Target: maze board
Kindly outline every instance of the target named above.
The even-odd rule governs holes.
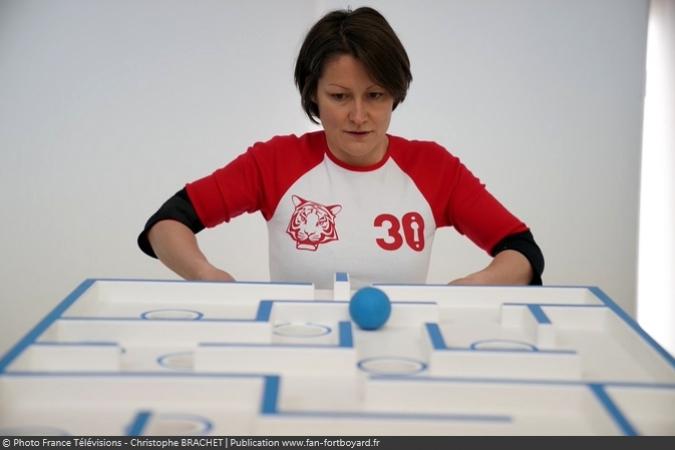
[[[597,287],[469,287],[438,285],[378,285],[392,299],[392,315],[383,329],[363,332],[349,319],[348,300],[352,292],[347,274],[336,274],[333,290],[316,290],[312,284],[254,283],[221,283],[88,279],[81,284],[0,360],[0,434],[13,435],[370,435],[642,435],[675,434],[675,360]]]

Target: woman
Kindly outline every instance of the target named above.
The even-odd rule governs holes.
[[[393,110],[403,101],[412,78],[407,53],[384,17],[371,8],[364,7],[351,11],[334,11],[321,18],[308,33],[300,51],[294,73],[304,109],[312,122],[319,118],[324,130],[299,136],[278,136],[264,143],[256,143],[228,165],[203,178],[190,183],[168,200],[149,220],[138,240],[141,249],[186,279],[233,281],[231,274],[210,264],[199,248],[194,234],[247,212],[260,211],[268,224],[271,279],[275,281],[312,281],[319,287],[331,287],[334,272],[348,272],[355,287],[374,282],[425,283],[435,229],[452,226],[494,257],[487,268],[451,282],[457,284],[541,284],[544,259],[527,226],[505,209],[458,159],[434,142],[413,141],[387,134]]]

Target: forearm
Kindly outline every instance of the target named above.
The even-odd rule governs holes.
[[[504,250],[496,255],[488,266],[482,270],[451,282],[450,284],[481,285],[525,285],[529,284],[533,276],[533,270],[531,265],[527,258],[517,251],[511,250]]]
[[[163,220],[156,223],[150,230],[148,234],[148,239],[156,255],[166,266],[186,280],[211,280],[232,281],[232,276],[212,266],[199,248],[195,235],[188,227],[178,221],[170,220]]]

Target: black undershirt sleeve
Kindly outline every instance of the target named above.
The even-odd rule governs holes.
[[[526,257],[530,263],[533,270],[533,277],[529,284],[532,285],[542,285],[542,280],[541,276],[543,272],[545,263],[542,251],[536,243],[530,230],[508,236],[499,242],[492,250],[491,254],[493,257],[505,250],[513,250],[517,251]]]
[[[140,248],[144,253],[156,259],[157,257],[148,240],[148,233],[153,226],[158,222],[164,220],[175,220],[185,225],[189,228],[196,234],[205,228],[198,216],[187,195],[185,188],[183,188],[166,201],[148,220],[143,230],[138,237],[137,241]]]

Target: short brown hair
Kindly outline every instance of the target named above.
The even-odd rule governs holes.
[[[318,106],[314,100],[319,78],[321,77],[325,62],[331,57],[342,54],[349,54],[364,64],[367,71],[372,78],[392,95],[394,101],[393,108],[403,101],[412,80],[408,56],[402,44],[385,18],[375,9],[368,7],[362,7],[355,10],[338,10],[330,12],[324,16],[310,29],[301,47],[295,67],[295,83],[300,91],[302,106],[311,121],[318,124],[319,113]]]

